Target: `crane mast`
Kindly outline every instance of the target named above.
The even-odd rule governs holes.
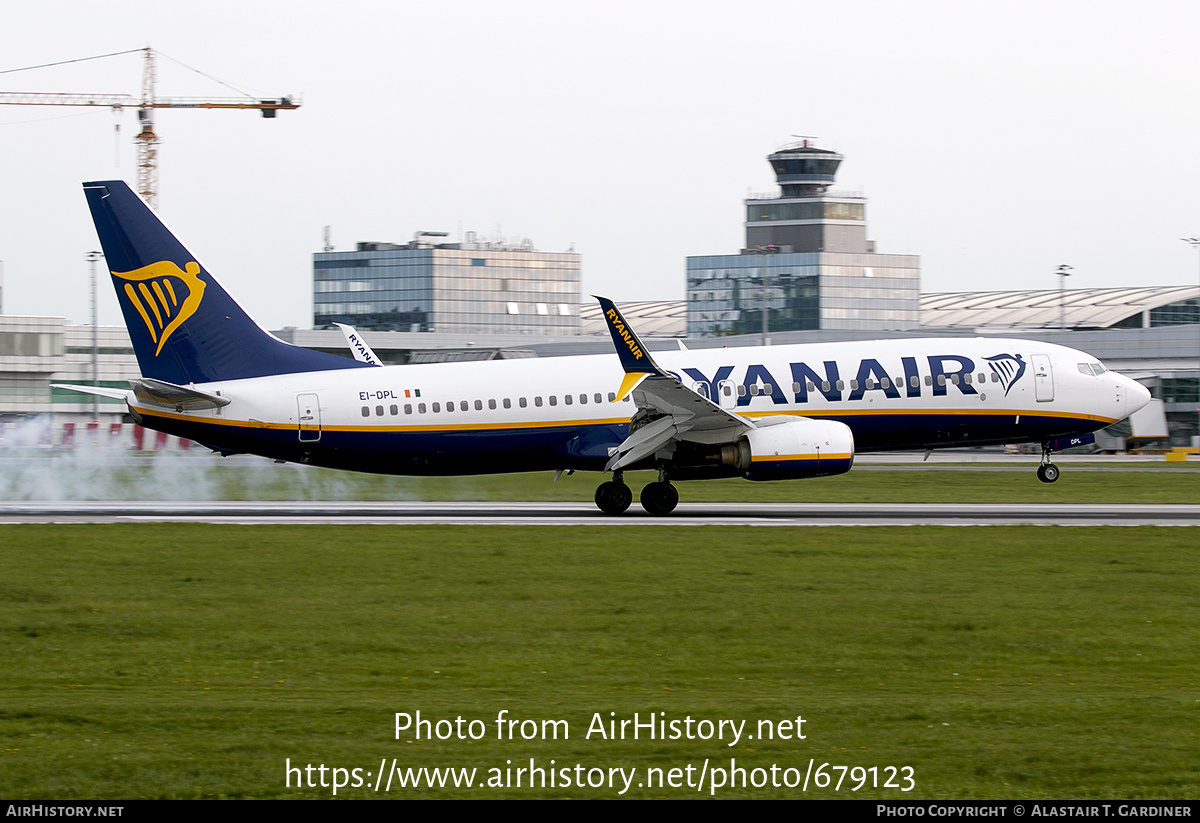
[[[162,108],[217,109],[259,109],[264,118],[274,118],[278,110],[294,110],[301,106],[299,99],[288,96],[273,99],[235,98],[163,97],[156,96],[155,52],[147,46],[143,51],[143,70],[140,99],[128,94],[47,93],[31,92],[0,92],[0,105],[81,106],[102,106],[119,110],[128,107],[137,107],[140,130],[134,138],[137,150],[137,191],[153,209],[157,209],[158,191],[158,150],[159,138],[154,128],[154,110]]]

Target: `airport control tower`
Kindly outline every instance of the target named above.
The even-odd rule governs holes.
[[[765,343],[772,332],[815,330],[907,330],[919,326],[919,258],[914,255],[876,254],[874,241],[868,241],[863,194],[830,191],[843,156],[834,151],[818,148],[807,139],[784,146],[767,156],[780,187],[780,192],[746,198],[745,247],[734,254],[687,257],[688,336],[760,334]]]
[[[813,146],[808,139],[784,146],[768,156],[782,192],[776,197],[753,197],[746,200],[746,248],[773,246],[788,252],[833,252],[866,253],[874,250],[866,237],[865,198],[858,194],[829,193],[843,156],[835,152]]]

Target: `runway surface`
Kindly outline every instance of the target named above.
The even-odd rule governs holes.
[[[0,502],[0,523],[68,523],[189,522],[248,524],[533,525],[573,526],[724,525],[784,526],[1043,525],[1084,526],[1110,525],[1200,526],[1200,505],[875,504],[717,503],[684,503],[669,517],[650,516],[635,505],[623,516],[606,516],[589,503],[503,502]]]

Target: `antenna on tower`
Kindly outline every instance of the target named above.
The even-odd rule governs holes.
[[[331,242],[331,226],[326,225],[323,232],[324,238],[324,246],[323,251],[328,252],[334,251],[335,249]]]

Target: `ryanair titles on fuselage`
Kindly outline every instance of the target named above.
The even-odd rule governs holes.
[[[868,391],[882,392],[889,399],[920,397],[927,393],[935,397],[947,395],[949,387],[953,386],[964,395],[978,395],[983,385],[979,381],[980,376],[992,375],[991,380],[1007,394],[1026,372],[1026,363],[1021,355],[1000,354],[982,359],[987,363],[986,372],[971,358],[957,353],[924,356],[926,369],[922,374],[917,357],[905,356],[899,358],[900,369],[889,368],[873,357],[861,359],[855,373],[843,373],[836,360],[824,360],[819,367],[803,362],[790,362],[786,376],[773,373],[763,364],[749,364],[740,382],[733,379],[734,365],[722,365],[709,375],[691,366],[671,373],[682,381],[695,383],[715,401],[720,395],[721,385],[731,383],[738,386],[737,406],[748,406],[755,395],[769,396],[775,404],[808,403],[810,392],[821,394],[827,402],[862,400]],[[789,399],[784,387],[790,388],[793,396]]]

